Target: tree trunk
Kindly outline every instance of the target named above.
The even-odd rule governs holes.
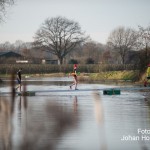
[[[57,59],[59,60],[58,64],[61,65],[63,64],[63,57]]]
[[[148,51],[147,44],[146,42],[145,54],[145,60],[147,66],[148,64]]]

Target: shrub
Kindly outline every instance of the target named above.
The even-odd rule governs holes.
[[[78,61],[75,59],[70,59],[69,62],[69,64],[78,64]]]
[[[87,58],[86,63],[87,64],[94,64],[94,60],[91,58]]]

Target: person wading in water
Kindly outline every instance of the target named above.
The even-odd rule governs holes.
[[[16,91],[19,87],[20,93],[21,91],[21,78],[22,72],[22,68],[20,68],[17,73],[17,81],[18,85],[15,89]]]
[[[75,85],[75,90],[79,90],[77,88],[78,79],[77,78],[77,74],[75,73],[71,73],[71,75],[72,75],[74,80],[72,84],[70,85],[70,89],[72,89],[72,86]]]

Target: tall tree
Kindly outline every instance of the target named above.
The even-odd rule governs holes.
[[[14,4],[14,0],[0,0],[0,22],[2,22],[4,17],[6,13],[6,9],[9,5],[10,6]]]
[[[86,38],[84,32],[81,31],[81,28],[78,23],[63,17],[59,16],[54,18],[49,18],[45,20],[45,21],[36,33],[34,39],[35,37],[35,41],[34,44],[39,47],[57,56],[61,65],[63,62],[64,57],[70,52],[74,50],[77,45],[85,41]]]
[[[145,57],[142,61],[143,65],[145,65],[146,66],[149,62],[150,64],[150,55],[149,51],[150,47],[150,26],[149,26],[145,28],[141,26],[139,26],[138,36],[139,35],[137,42],[139,51],[140,50],[143,50],[142,54],[143,53],[144,54],[145,52]]]
[[[112,49],[117,51],[121,58],[122,64],[125,64],[125,58],[127,54],[127,52],[135,47],[137,40],[137,32],[130,28],[119,27],[114,30],[113,30],[108,39],[108,43],[107,41],[108,47],[109,45]]]

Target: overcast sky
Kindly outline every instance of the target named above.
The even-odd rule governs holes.
[[[16,0],[16,4],[9,9],[7,13],[7,18],[5,19],[5,23],[0,24],[0,44],[8,41],[13,44],[17,40],[21,40],[24,42],[32,42],[36,31],[37,31],[42,23],[48,18],[60,16],[65,17],[72,20],[72,19],[80,24],[82,31],[85,31],[87,35],[90,35],[91,39],[98,42],[105,44],[109,35],[111,31],[120,26],[129,27],[136,29],[140,25],[146,28],[150,23],[150,0]]]

